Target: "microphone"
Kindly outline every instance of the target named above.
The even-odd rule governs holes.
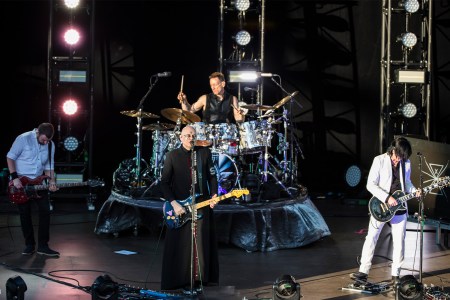
[[[248,92],[249,91],[257,91],[257,89],[249,87],[244,87],[244,91]]]
[[[161,72],[163,73],[158,73],[154,75],[151,76],[154,77],[160,77],[158,78],[165,77],[170,77],[172,75],[171,72]]]

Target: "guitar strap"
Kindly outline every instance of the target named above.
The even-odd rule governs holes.
[[[403,184],[403,188],[406,189],[405,173],[405,163],[402,158],[401,163],[401,165],[400,163],[402,170],[402,176]]]

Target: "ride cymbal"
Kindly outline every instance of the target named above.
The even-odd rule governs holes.
[[[250,110],[270,110],[274,108],[272,106],[257,104],[250,104],[248,105],[244,105],[239,107]]]
[[[277,109],[287,103],[288,101],[299,93],[300,92],[296,91],[292,93],[292,94],[285,97],[274,105],[273,105],[272,109]]]
[[[128,111],[121,111],[120,113],[127,116],[131,117],[152,118],[161,118],[158,115],[147,112],[142,112],[144,111],[139,112],[138,110],[130,110]]]
[[[149,130],[154,131],[158,130],[162,131],[169,130],[175,128],[175,126],[174,124],[166,123],[154,123],[156,124],[151,124],[143,126],[142,129],[145,130]]]
[[[187,124],[191,123],[200,122],[201,118],[197,115],[188,111],[177,108],[167,108],[162,110],[161,109],[161,114],[166,118],[172,121],[176,122],[179,118],[182,124]]]

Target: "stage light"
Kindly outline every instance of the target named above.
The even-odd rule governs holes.
[[[234,4],[235,8],[240,11],[247,11],[250,6],[250,0],[236,0],[236,2]]]
[[[9,300],[25,300],[24,296],[26,289],[27,291],[27,286],[23,279],[19,276],[18,275],[8,279],[6,283],[6,299]]]
[[[346,178],[346,182],[350,187],[354,187],[358,185],[360,183],[361,179],[361,171],[359,167],[355,165],[352,165],[347,169],[345,177]]]
[[[64,4],[69,8],[72,9],[76,8],[79,4],[79,0],[64,0]]]
[[[258,75],[258,72],[254,71],[230,71],[229,74],[229,82],[256,82],[260,75]]]
[[[78,103],[71,99],[69,99],[64,102],[62,107],[63,111],[66,115],[74,115],[78,110]]]
[[[71,151],[75,151],[78,147],[79,146],[79,142],[78,139],[73,136],[69,136],[65,138],[63,143],[64,147],[64,149],[71,152]]]
[[[241,30],[236,34],[235,39],[236,43],[241,46],[245,46],[249,44],[251,40],[251,36],[249,32],[244,30]]]
[[[294,277],[290,275],[283,275],[276,279],[273,285],[273,300],[299,300],[301,296],[300,291],[300,284],[296,282]]]
[[[407,0],[402,3],[400,3],[404,8],[406,12],[410,13],[414,13],[418,11],[420,7],[418,0]]]
[[[70,45],[74,45],[78,43],[80,39],[80,35],[78,31],[72,28],[71,28],[64,33],[64,39],[66,43]]]
[[[396,70],[395,71],[395,79],[397,83],[421,83],[421,84],[425,83],[426,79],[426,74],[425,70],[404,70],[398,69]]]
[[[422,297],[423,287],[421,283],[419,283],[413,275],[407,275],[405,276],[404,276],[399,279],[398,288],[400,299],[405,300],[417,300],[422,299]]]
[[[404,33],[398,38],[406,48],[411,48],[415,46],[417,42],[417,38],[415,34],[410,32],[406,32],[408,33]]]
[[[402,104],[399,106],[399,110],[404,117],[406,118],[410,118],[414,117],[417,113],[417,107],[412,103],[408,102],[404,104]]]

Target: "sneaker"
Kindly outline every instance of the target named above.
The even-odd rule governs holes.
[[[353,280],[362,281],[367,281],[368,275],[368,274],[361,272],[355,272],[350,274],[350,278]]]
[[[51,249],[48,247],[41,247],[43,248],[38,248],[37,253],[42,255],[51,256],[53,257],[60,256],[60,253]]]
[[[34,246],[25,246],[27,247],[23,250],[22,255],[32,255],[35,251],[35,250]]]

